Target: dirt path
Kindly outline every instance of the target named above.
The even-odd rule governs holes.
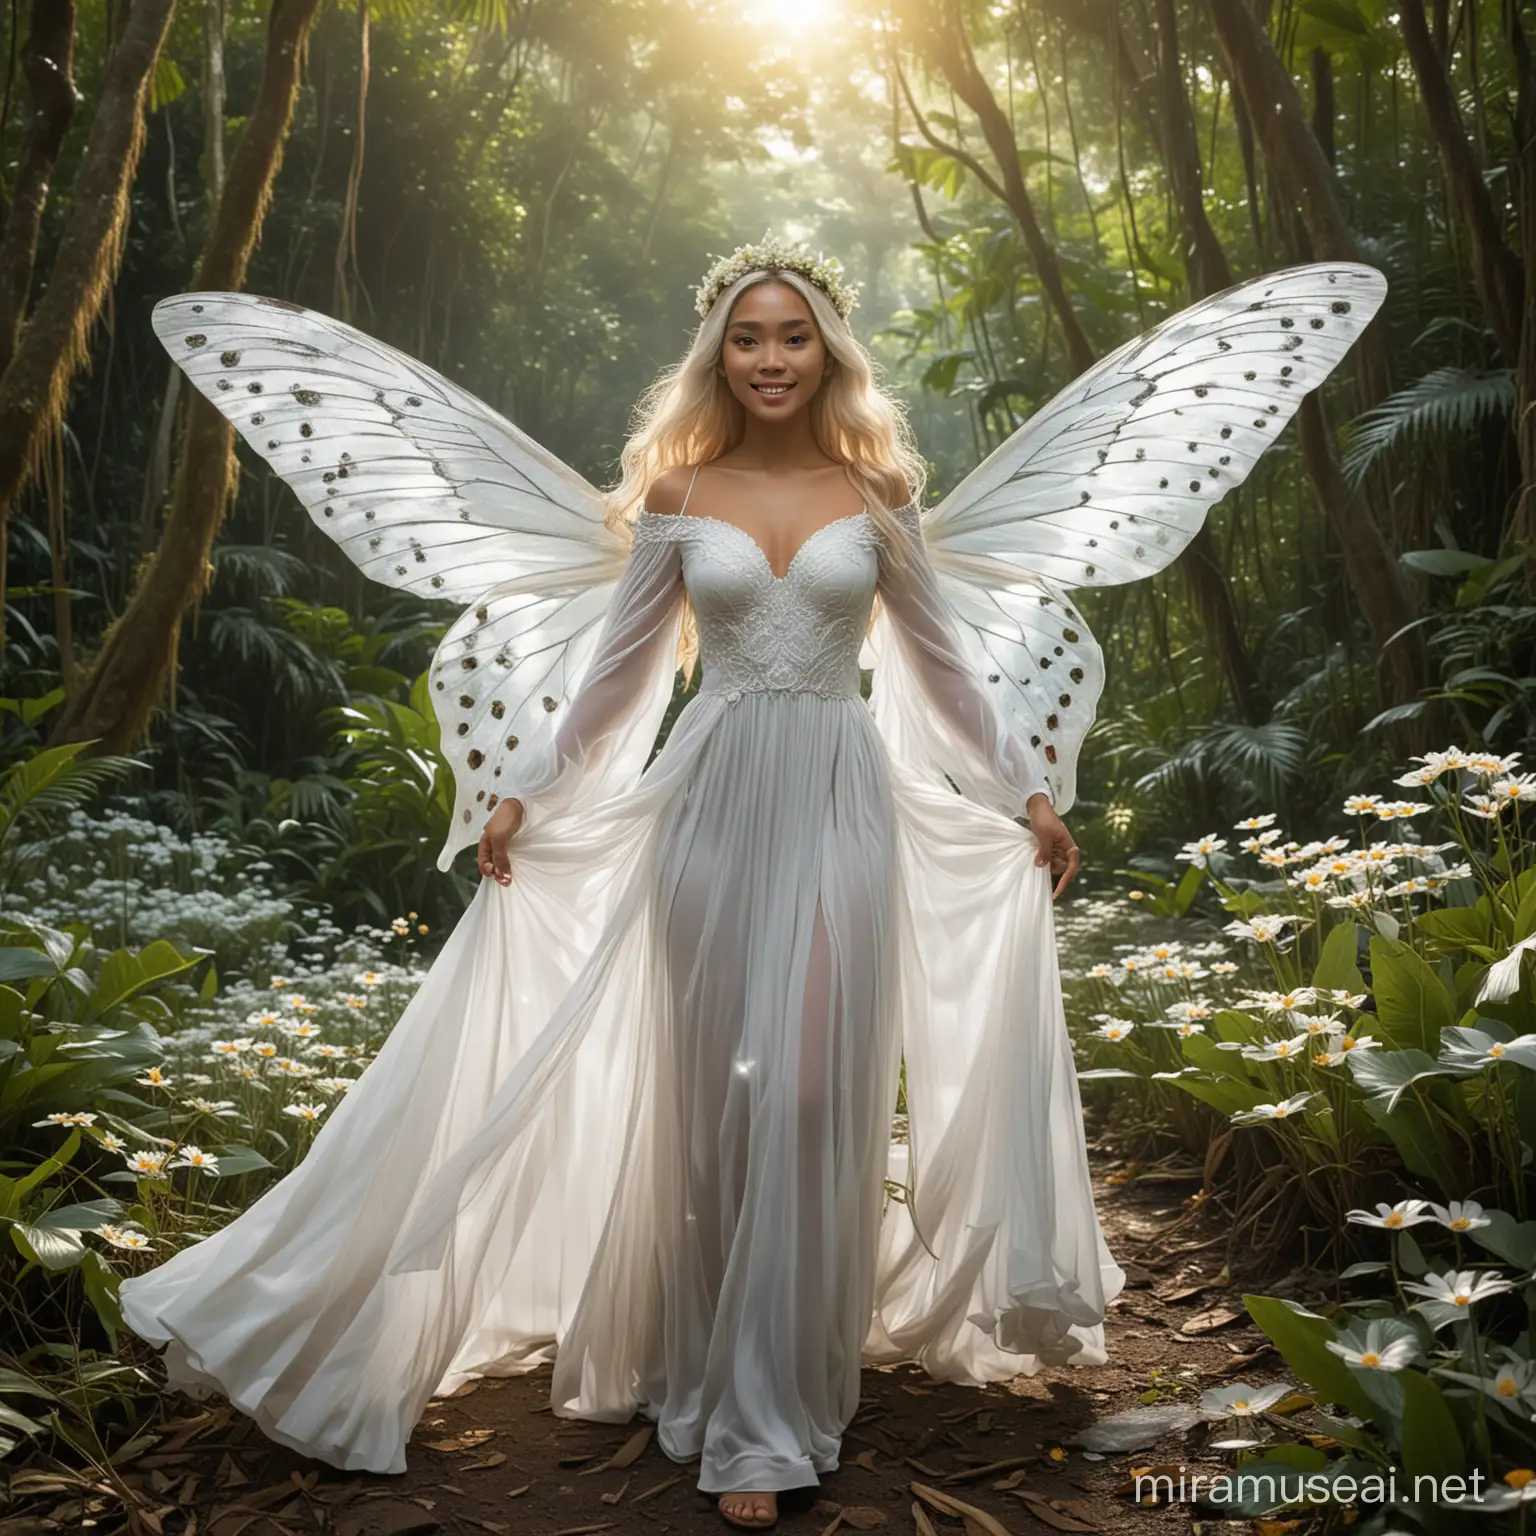
[[[1202,1388],[1240,1378],[1255,1384],[1284,1375],[1283,1364],[1246,1318],[1237,1289],[1219,1283],[1225,1236],[1207,1218],[1191,1214],[1171,1237],[1194,1183],[1121,1181],[1123,1172],[1099,1157],[1099,1206],[1110,1247],[1129,1277],[1106,1326],[1110,1364],[1093,1369],[1056,1368],[982,1389],[935,1383],[913,1365],[865,1369],[861,1408],[845,1434],[843,1465],[816,1489],[783,1496],[778,1530],[826,1535],[834,1531],[1015,1533],[1054,1531],[1149,1536],[1188,1529],[1188,1509],[1132,1504],[1128,1468],[1170,1463],[1212,1473],[1226,1458],[1200,1452],[1205,1426],[1167,1436],[1153,1450],[1095,1458],[1061,1442],[1094,1420],[1135,1406],[1148,1389],[1162,1384],[1172,1402],[1196,1402]],[[276,1446],[229,1407],[168,1396],[161,1441],[121,1471],[140,1503],[133,1511],[103,1483],[93,1495],[27,1481],[47,1474],[36,1466],[14,1478],[0,1536],[63,1531],[156,1532],[163,1536],[278,1536],[282,1533],[388,1536],[431,1531],[536,1536],[721,1533],[729,1529],[696,1486],[697,1467],[670,1462],[645,1421],[614,1427],[555,1418],[549,1411],[547,1365],[526,1376],[471,1383],[453,1398],[432,1401],[410,1444],[408,1471],[397,1477],[345,1474]],[[997,1525],[953,1507],[954,1499],[988,1514]]]

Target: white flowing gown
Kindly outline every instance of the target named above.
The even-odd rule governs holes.
[[[1014,818],[1047,782],[1037,750],[1007,730],[966,660],[922,542],[915,506],[898,511],[907,560],[893,559],[867,509],[816,530],[780,578],[745,529],[681,512],[641,515],[596,655],[566,713],[496,784],[526,804],[508,888],[486,881],[379,1054],[320,1130],[306,1159],[230,1225],[120,1288],[127,1324],[161,1346],[173,1386],[225,1396],[275,1440],[343,1468],[397,1473],[426,1402],[474,1377],[514,1374],[553,1358],[552,1410],[614,1423],[644,1413],[670,1458],[701,1461],[699,1487],[709,1492],[800,1487],[837,1467],[841,1434],[858,1406],[860,1363],[914,1359],[939,1379],[981,1384],[1060,1363],[1103,1364],[1105,1304],[1123,1287],[1094,1208],[1055,953],[1050,870],[1035,866],[1036,838]],[[645,766],[671,693],[684,592],[696,613],[704,677],[655,760]],[[860,653],[877,590],[885,610],[871,702],[860,698]],[[893,1146],[890,1128],[904,1053],[911,1139]]]

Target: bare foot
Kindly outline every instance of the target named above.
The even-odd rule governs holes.
[[[777,1501],[775,1492],[732,1492],[719,1495],[718,1506],[722,1515],[729,1522],[739,1526],[758,1528],[772,1525],[777,1519]]]

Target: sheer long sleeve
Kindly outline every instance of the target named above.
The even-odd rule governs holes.
[[[609,792],[642,769],[672,691],[678,630],[684,594],[680,549],[663,516],[643,515],[638,519],[634,542],[616,587],[594,656],[562,717],[528,743],[500,787],[502,798],[522,801],[525,827],[570,807],[579,794]]]
[[[932,716],[923,732],[925,754],[966,791],[1014,816],[1026,815],[1029,797],[1042,792],[1055,805],[1043,755],[1024,738],[1013,732],[984,690],[977,668],[963,649],[955,616],[944,597],[924,542],[915,505],[897,510],[909,559],[900,567],[882,549],[879,590],[903,670]],[[903,709],[904,723],[911,725],[915,711]]]

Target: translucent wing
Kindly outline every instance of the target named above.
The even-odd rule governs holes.
[[[1101,652],[1066,593],[1070,588],[1121,583],[1161,571],[1183,550],[1215,503],[1243,480],[1307,395],[1327,377],[1377,311],[1387,291],[1384,276],[1368,266],[1327,262],[1288,269],[1230,288],[1167,319],[1088,369],[1005,441],[946,497],[925,520],[925,536],[946,597],[966,626],[966,641],[1010,723],[1045,752],[1058,812],[1073,803],[1077,755],[1094,717],[1104,678]]]
[[[312,518],[369,577],[420,595],[471,605],[445,637],[432,662],[433,697],[456,787],[453,830],[439,862],[445,868],[457,849],[476,839],[503,763],[534,730],[551,728],[591,658],[627,550],[624,540],[605,524],[601,495],[587,480],[471,394],[421,363],[341,322],[280,300],[236,293],[189,293],[159,302],[153,313],[154,329],[178,366],[297,494]]]

